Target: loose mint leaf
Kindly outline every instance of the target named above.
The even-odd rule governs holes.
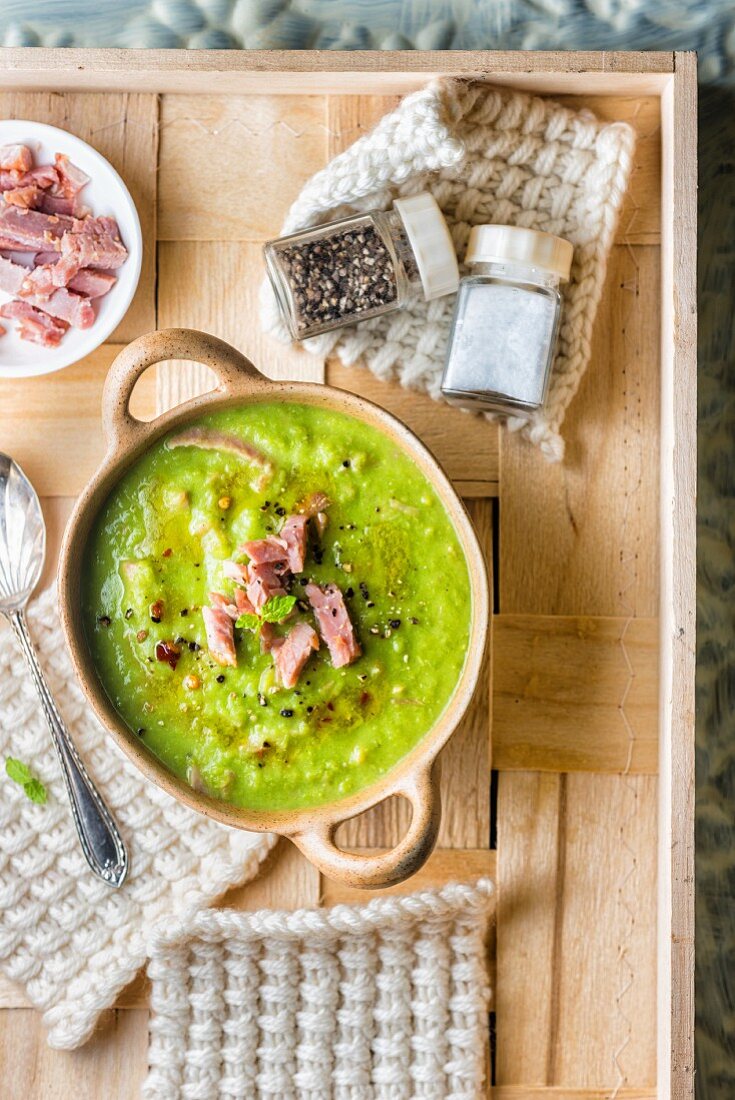
[[[45,786],[37,778],[33,778],[23,785],[24,792],[29,799],[35,803],[41,804],[45,804],[47,800],[47,794]]]
[[[295,596],[275,596],[268,600],[261,610],[260,615],[264,622],[273,623],[279,623],[291,612],[297,601]]]
[[[261,620],[257,615],[251,614],[242,614],[237,620],[235,625],[239,628],[253,630],[259,630],[261,624]]]
[[[7,758],[5,762],[6,773],[12,781],[23,787],[24,792],[31,801],[40,804],[45,804],[47,800],[47,794],[46,789],[42,782],[33,776],[27,765],[15,758]]]
[[[22,786],[31,781],[33,777],[31,772],[27,765],[16,759],[8,757],[5,762],[5,769],[7,774],[12,781]]]

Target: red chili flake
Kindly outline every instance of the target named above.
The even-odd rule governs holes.
[[[162,557],[167,558],[171,557],[173,552],[171,548],[166,548],[163,552]]]
[[[371,698],[370,692],[362,691],[360,698],[360,706],[366,706],[370,702]]]
[[[164,605],[163,601],[159,599],[151,604],[149,610],[150,617],[153,622],[158,623],[161,621],[164,615]]]
[[[333,711],[334,709],[334,705],[332,701],[328,701],[326,705],[328,710]]]
[[[161,641],[156,644],[155,651],[156,659],[160,662],[164,662],[168,663],[172,670],[175,670],[179,660],[180,654],[180,647],[173,642]]]

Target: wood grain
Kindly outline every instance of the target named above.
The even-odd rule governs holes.
[[[659,547],[659,353],[660,289],[658,249],[652,246],[613,247],[607,278],[594,332],[590,365],[564,422],[565,462],[552,465],[517,434],[501,434],[499,610],[504,613],[657,617],[658,609]]]
[[[119,347],[104,345],[76,365],[48,375],[29,379],[3,379],[0,385],[0,446],[19,462],[41,496],[76,496],[90,479],[103,456],[104,446],[101,423],[101,397],[106,373]],[[147,371],[137,384],[131,409],[135,415],[146,418],[153,414],[155,377]]]
[[[499,779],[496,1021],[497,1031],[496,1080],[499,1085],[561,1085],[578,1088],[612,1088],[618,1083],[636,1082],[649,1088],[655,1082],[655,902],[656,778],[502,772]]]
[[[182,326],[198,328],[214,333],[243,351],[263,373],[272,378],[324,381],[324,361],[294,345],[284,345],[262,333],[258,319],[258,298],[264,274],[261,244],[237,241],[227,242],[197,241],[193,242],[164,242],[159,245],[159,271],[158,304],[159,327]],[[165,365],[158,368],[161,382],[159,393],[166,387],[171,388],[171,373],[185,371],[192,381],[190,389],[200,393],[214,384],[213,376],[206,368],[179,365],[172,367]]]
[[[486,848],[457,850],[457,849],[436,848],[425,865],[409,881],[383,889],[371,891],[370,897],[407,894],[419,890],[439,887],[448,882],[457,881],[473,881],[484,876],[495,880],[497,863],[497,853]],[[364,891],[322,877],[320,903],[324,906],[346,903],[364,903],[365,897]]]
[[[661,731],[658,909],[659,913],[658,959],[661,976],[658,1009],[659,1095],[672,1100],[689,1100],[694,1094],[695,806],[695,746],[694,742],[696,643],[697,335],[697,59],[694,53],[676,54],[676,79],[668,89],[662,105],[664,142],[663,201],[666,214],[662,228],[663,304],[662,349],[663,363],[661,465],[662,530]]]
[[[55,91],[26,93],[5,92],[0,94],[0,117],[27,119],[42,122],[68,130],[97,149],[118,171],[129,189],[139,215],[144,245],[142,268],[137,292],[126,315],[110,338],[110,342],[124,343],[156,327],[155,301],[156,179],[158,139],[158,100],[155,94],[139,94],[134,91],[116,94],[63,93]]]
[[[548,1086],[512,1086],[497,1086],[492,1089],[492,1100],[611,1100],[611,1089],[582,1089]],[[652,1087],[639,1088],[625,1085],[614,1093],[616,1100],[657,1100],[656,1088]]]
[[[0,1011],[0,1063],[3,1067],[2,1100],[19,1100],[78,1097],[82,1100],[103,1097],[107,1100],[128,1100],[139,1095],[147,1064],[148,1028],[148,1013],[143,1008],[133,1012],[108,1011],[104,1014],[92,1039],[81,1049],[71,1052],[59,1052],[48,1047],[44,1028],[39,1014],[29,1008]]]
[[[160,240],[263,240],[278,236],[285,213],[305,181],[326,164],[325,100],[319,96],[272,97],[268,96],[164,95],[161,104],[159,198],[161,210],[158,229]],[[223,172],[230,201],[223,201],[222,187],[210,186],[213,170]],[[231,288],[237,298],[235,283]]]
[[[227,51],[66,49],[33,49],[5,48],[0,56],[0,86],[27,90],[68,88],[106,91],[129,90],[168,93],[232,95],[258,94],[266,87],[269,94],[386,94],[405,93],[425,85],[427,81],[441,75],[485,77],[540,94],[660,95],[670,81],[674,68],[674,54],[669,51],[348,51]]]
[[[483,673],[479,678],[477,691],[463,720],[440,756],[440,790],[442,806],[442,819],[437,843],[441,847],[460,849],[490,847],[490,780],[491,758],[490,681],[490,653],[488,648]],[[361,815],[341,825],[337,833],[337,842],[345,848],[359,847],[379,848],[395,846],[410,825],[410,807],[406,800],[394,796]],[[490,578],[492,571],[492,517],[489,500],[470,501],[469,509],[481,544],[485,552]]]
[[[646,773],[655,774],[658,768],[658,620],[649,619],[610,619],[587,617],[500,615],[494,619],[493,760],[496,769]]]

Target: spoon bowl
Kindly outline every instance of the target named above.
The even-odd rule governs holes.
[[[33,487],[18,464],[0,452],[0,612],[6,615],[25,607],[40,578],[45,557],[46,535],[45,525],[38,497]]]
[[[0,452],[0,612],[9,622],[20,644],[41,702],[58,756],[82,850],[92,871],[110,886],[121,887],[127,873],[128,861],[125,846],[110,813],[84,767],[48,688],[27,628],[25,608],[40,578],[45,557],[46,531],[39,498],[20,466],[8,456]]]

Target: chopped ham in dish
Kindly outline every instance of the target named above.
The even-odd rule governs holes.
[[[45,190],[52,188],[57,188],[59,183],[59,176],[56,168],[52,165],[42,165],[31,168],[22,178],[21,184],[35,183],[41,188]]]
[[[235,602],[229,599],[221,593],[214,591],[209,593],[210,606],[214,609],[223,611],[235,622],[241,613],[238,608]]]
[[[264,622],[261,626],[260,635],[260,648],[262,653],[272,653],[278,649],[283,644],[284,639],[278,636],[274,625],[268,622]]]
[[[246,553],[251,560],[258,564],[269,562],[275,563],[280,562],[287,563],[287,545],[284,539],[271,536],[267,538],[249,541],[242,544],[238,551]]]
[[[254,614],[254,609],[244,589],[238,587],[235,590],[235,601],[239,615],[246,614]]]
[[[29,250],[36,251],[50,248],[61,250],[61,239],[66,233],[73,234],[75,219],[61,215],[50,215],[37,211],[4,204],[0,208],[0,235],[14,241]]]
[[[48,347],[57,347],[69,326],[66,323],[50,316],[27,302],[14,300],[6,303],[0,307],[0,316],[6,319],[19,320],[19,332],[23,339]]]
[[[92,269],[83,268],[71,279],[68,285],[70,289],[85,296],[91,300],[101,297],[108,293],[117,281],[117,277],[109,273]]]
[[[0,170],[24,173],[29,171],[32,165],[32,155],[30,150],[27,146],[20,144],[8,144],[0,147]]]
[[[285,545],[287,553],[287,563],[290,570],[295,573],[303,571],[306,554],[307,542],[307,530],[308,516],[302,514],[288,516],[280,532],[279,538]]]
[[[127,251],[121,241],[118,227],[114,219],[101,217],[90,217],[82,220],[74,219],[76,226],[72,232],[64,232],[61,241],[62,260],[70,267],[76,265],[77,269],[88,266],[104,269],[116,269],[127,259]]]
[[[232,667],[236,667],[237,660],[234,642],[234,622],[228,613],[221,609],[204,606],[202,612],[209,652],[212,658],[220,665]]]
[[[14,297],[22,298],[29,304],[57,319],[65,322],[69,325],[83,329],[88,328],[93,324],[95,317],[93,308],[88,298],[64,288],[48,289],[43,283],[43,294],[36,293],[34,287],[30,282],[35,274],[21,265],[0,256],[0,290]]]
[[[36,208],[47,214],[62,214],[72,216],[79,216],[78,204],[75,198],[69,198],[41,192],[35,204]],[[10,201],[8,195],[13,192],[6,192],[5,197],[6,201]]]
[[[329,650],[333,666],[339,668],[350,664],[361,655],[361,649],[355,637],[354,630],[340,589],[334,584],[323,585],[310,584],[304,589],[314,613],[320,633]]]
[[[3,191],[4,201],[8,204],[28,209],[33,208],[37,208],[41,198],[41,191],[35,184],[25,185]]]
[[[319,649],[319,638],[315,630],[307,622],[297,622],[285,637],[281,645],[274,649],[274,662],[280,683],[285,688],[292,688],[296,686],[302,671],[312,652]]]
[[[80,194],[91,178],[62,154],[56,153],[54,164],[34,165],[30,149],[21,143],[0,147],[0,252],[21,253],[19,265],[0,254],[0,291],[23,301],[31,309],[4,314],[20,321],[17,330],[20,337],[54,347],[70,326],[84,330],[94,323],[95,313],[92,301],[100,299],[112,289],[118,279],[111,272],[125,262],[128,255],[115,218],[94,215],[80,202]],[[35,254],[30,267],[24,267],[29,251]],[[54,323],[39,321],[38,313],[46,314]]]
[[[247,566],[230,560],[225,560],[222,564],[223,573],[227,578],[232,580],[239,585],[246,586],[249,580]]]
[[[247,595],[255,611],[259,612],[268,600],[275,596],[282,596],[287,594],[283,582],[284,578],[276,570],[272,563],[263,563],[251,563],[248,567],[248,583],[246,589]]]
[[[90,182],[90,177],[70,161],[68,155],[57,153],[55,157],[55,168],[58,175],[58,185],[62,195],[73,198]]]

